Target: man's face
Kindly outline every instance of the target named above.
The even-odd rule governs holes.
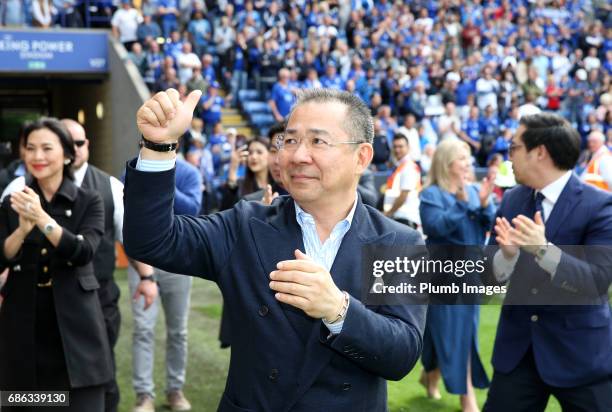
[[[269,171],[273,178],[275,182],[282,184],[282,180],[279,161],[279,152],[275,144],[280,134],[279,132],[272,137],[272,143],[273,143],[269,149],[268,158],[268,165]]]
[[[409,147],[407,142],[406,139],[400,138],[401,139],[397,139],[393,140],[393,152],[394,156],[397,160],[401,160],[402,159],[407,155],[409,151]]]
[[[413,128],[415,124],[415,117],[411,115],[407,115],[404,123],[405,127],[409,129]]]
[[[596,152],[603,146],[604,142],[598,138],[596,137],[589,137],[587,141],[588,148],[591,153],[595,153]]]
[[[332,205],[353,196],[358,178],[372,158],[371,146],[364,144],[359,145],[341,144],[326,146],[320,142],[324,141],[333,144],[340,142],[352,141],[354,137],[348,135],[341,126],[346,114],[346,107],[339,103],[317,103],[309,102],[296,107],[287,124],[285,135],[300,142],[290,150],[286,147],[279,151],[279,163],[283,186],[301,206]]]
[[[526,129],[523,125],[519,125],[515,135],[511,141],[509,153],[509,157],[512,163],[516,182],[529,186],[530,178],[530,174],[532,173],[535,160],[535,155],[534,150],[528,152],[523,141],[522,136]]]
[[[86,137],[84,128],[77,124],[71,123],[66,125],[72,137],[74,142],[75,154],[75,158],[73,164],[73,168],[77,170],[86,162],[88,161],[89,155],[89,141]]]

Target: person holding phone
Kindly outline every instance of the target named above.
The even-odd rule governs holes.
[[[270,142],[268,138],[259,136],[249,141],[246,145],[239,148],[235,148],[232,152],[228,177],[224,190],[220,209],[225,210],[234,206],[241,198],[252,193],[266,188],[273,180],[268,167],[269,151]],[[238,169],[241,162],[246,163],[246,170],[245,175],[242,179],[237,179]]]

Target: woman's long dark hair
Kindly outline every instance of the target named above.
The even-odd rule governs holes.
[[[256,177],[253,171],[247,166],[246,170],[245,175],[240,186],[240,197],[247,195],[261,189],[266,189],[264,188],[259,188],[257,185]],[[257,136],[248,142],[247,149],[249,149],[253,143],[261,143],[268,151],[270,146],[270,140],[266,137],[261,136]],[[274,182],[269,170],[268,166],[266,166],[267,172],[267,177],[268,183]]]
[[[64,164],[63,171],[63,176],[73,180],[72,165],[75,158],[75,152],[74,143],[71,135],[64,125],[57,118],[47,117],[42,117],[39,119],[25,124],[23,130],[23,138],[21,141],[24,148],[27,146],[29,135],[35,131],[43,129],[49,130],[57,136],[63,149],[64,156],[69,159],[69,164]]]

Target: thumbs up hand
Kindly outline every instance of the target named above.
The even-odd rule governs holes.
[[[143,104],[137,112],[137,125],[141,133],[146,139],[156,143],[175,143],[178,139],[189,127],[193,116],[193,112],[201,97],[201,91],[197,90],[192,91],[182,103],[178,90],[173,89],[169,89],[164,92],[159,92]]]

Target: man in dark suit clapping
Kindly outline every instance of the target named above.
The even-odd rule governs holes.
[[[493,355],[494,376],[484,410],[493,412],[516,411],[544,411],[551,394],[558,399],[564,411],[608,411],[612,404],[612,319],[607,293],[612,277],[612,196],[580,181],[572,172],[579,155],[580,137],[562,118],[548,113],[523,117],[510,146],[510,154],[516,179],[521,185],[506,192],[498,212],[493,239],[502,246],[493,259],[494,274],[498,281],[511,280],[506,301],[512,300],[512,305],[505,305],[502,310]],[[576,305],[584,298],[588,298],[588,305]]]

